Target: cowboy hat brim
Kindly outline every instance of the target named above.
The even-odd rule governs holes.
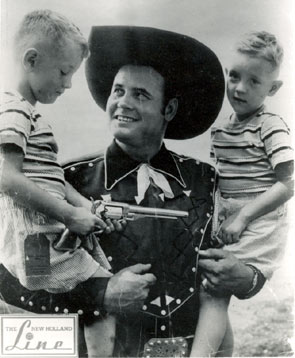
[[[178,107],[177,114],[169,124],[165,134],[165,138],[174,139],[185,139],[194,137],[206,131],[212,124],[216,118],[221,108],[224,95],[224,78],[222,68],[216,55],[208,47],[191,37],[168,31],[152,28],[128,26],[93,26],[89,37],[90,55],[86,62],[86,77],[91,94],[98,105],[105,110],[107,101],[110,94],[114,78],[121,67],[128,64],[150,66],[160,73],[173,89],[173,93],[178,99]]]

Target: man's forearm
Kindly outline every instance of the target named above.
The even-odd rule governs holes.
[[[257,294],[262,288],[263,287],[266,280],[265,276],[261,273],[261,271],[254,266],[250,264],[241,264],[245,266],[244,268],[245,276],[244,285],[239,286],[241,287],[236,287],[234,292],[233,293],[237,298],[241,299],[245,299],[250,298]],[[251,273],[249,271],[250,269]],[[248,273],[245,272],[247,271]]]

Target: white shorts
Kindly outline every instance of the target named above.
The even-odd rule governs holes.
[[[242,233],[239,242],[224,246],[223,249],[229,251],[239,259],[246,263],[252,264],[258,268],[268,280],[270,279],[274,271],[279,268],[283,258],[288,237],[288,226],[287,209],[288,203],[285,203],[272,211],[252,221]],[[229,216],[257,197],[257,194],[251,194],[246,197],[228,198],[223,198],[219,194],[217,198],[218,214],[218,221],[221,222]]]

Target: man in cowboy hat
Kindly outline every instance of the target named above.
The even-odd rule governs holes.
[[[222,289],[229,290],[240,297],[257,292],[263,286],[263,277],[234,258],[231,254],[212,249],[207,250],[203,257],[199,257],[199,250],[210,247],[213,202],[216,180],[215,169],[207,164],[169,151],[163,142],[164,138],[183,139],[195,137],[208,129],[217,117],[223,100],[224,82],[221,66],[215,54],[203,44],[187,36],[152,28],[107,26],[93,27],[90,37],[90,47],[91,55],[87,63],[86,74],[90,90],[97,104],[106,110],[114,140],[104,154],[85,157],[66,166],[65,173],[67,179],[82,195],[99,200],[109,200],[150,207],[183,210],[189,213],[188,218],[174,220],[145,218],[129,223],[123,232],[101,237],[101,244],[112,266],[114,275],[110,278],[92,278],[69,293],[63,295],[54,295],[38,291],[33,296],[25,290],[21,302],[33,302],[25,307],[36,312],[46,306],[46,312],[54,311],[54,305],[58,305],[60,312],[65,308],[72,313],[78,309],[88,325],[106,312],[117,313],[117,327],[114,356],[138,356],[144,353],[149,356],[162,356],[185,355],[198,320],[198,289],[200,282],[199,265],[204,269],[203,275],[212,291]],[[136,265],[137,270],[132,273],[131,265]],[[146,279],[146,271],[153,275]],[[1,293],[6,290],[2,286]]]

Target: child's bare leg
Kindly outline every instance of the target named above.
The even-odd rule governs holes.
[[[212,296],[205,292],[205,291],[201,286],[200,297],[200,309],[198,322],[190,357],[214,357],[218,351],[221,344],[222,344],[227,328],[228,317],[227,310],[230,299],[230,297],[218,297]]]
[[[225,332],[225,336],[221,345],[218,352],[217,351],[216,357],[232,357],[233,353],[234,345],[234,340],[233,333],[230,321],[228,316],[226,334]]]
[[[88,354],[88,358],[105,357],[111,357],[113,354],[115,338],[116,325],[116,321],[115,316],[110,315],[105,318],[98,320],[93,323],[84,326],[84,331],[85,339],[87,347]]]

